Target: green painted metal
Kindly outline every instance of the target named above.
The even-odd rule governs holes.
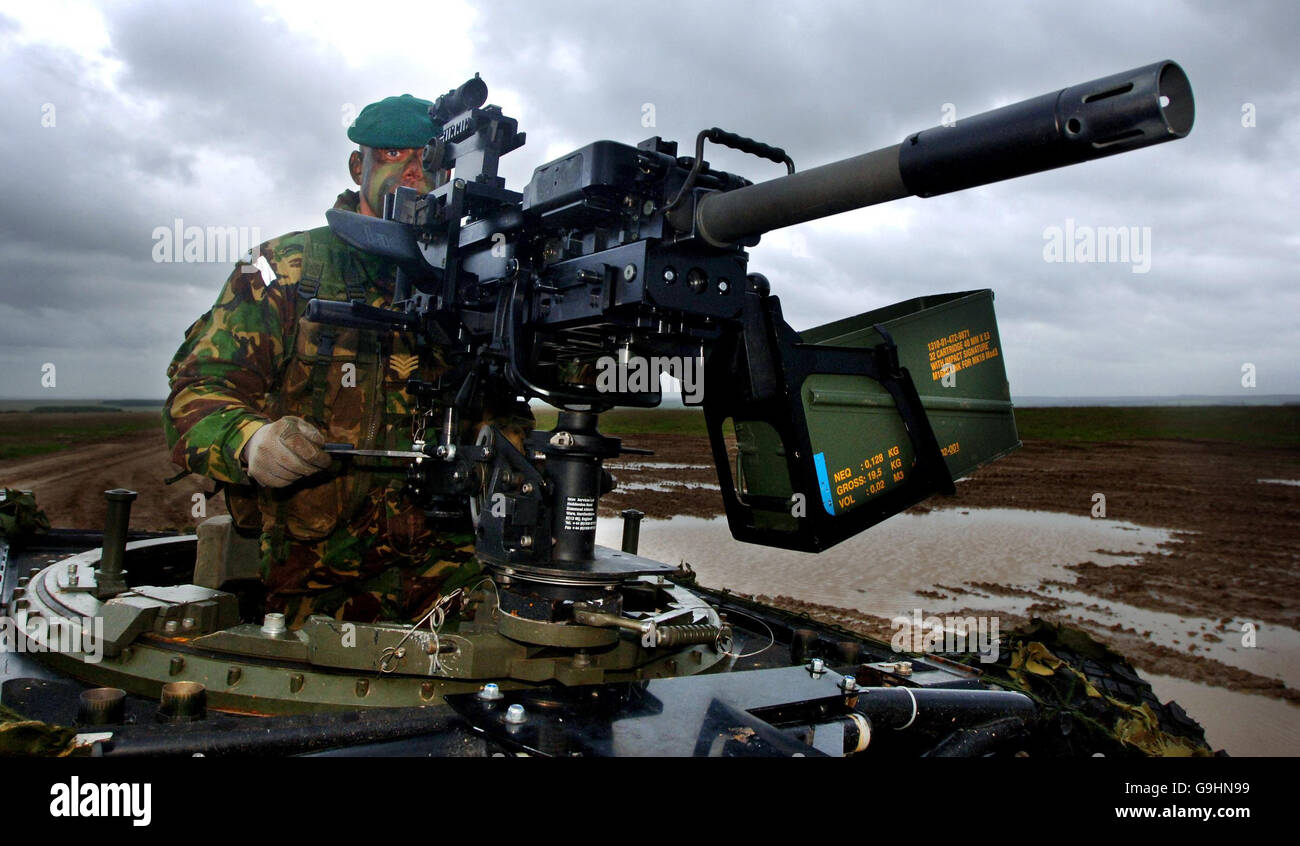
[[[725,653],[711,645],[671,648],[644,648],[636,632],[573,625],[545,627],[546,646],[511,638],[539,634],[498,609],[493,593],[485,591],[475,619],[450,621],[435,636],[429,628],[389,623],[348,623],[313,615],[299,631],[269,632],[256,623],[238,623],[234,595],[193,585],[137,586],[109,601],[97,600],[91,587],[99,550],[91,550],[39,569],[15,595],[24,601],[14,614],[29,651],[56,670],[93,685],[121,688],[134,694],[156,699],[166,682],[190,681],[202,684],[213,709],[256,714],[280,714],[441,704],[446,695],[479,691],[485,681],[495,681],[503,691],[545,684],[577,685],[668,677],[703,672],[723,661]],[[133,542],[124,549],[128,567],[146,554],[176,562],[193,560],[197,543],[193,536]],[[68,643],[82,644],[78,620],[104,620],[103,652],[87,652],[54,643],[52,622],[76,634]],[[719,625],[716,612],[685,588],[662,582],[662,602]]]
[[[842,347],[873,347],[885,341],[875,326],[881,326],[897,345],[900,364],[910,373],[953,478],[959,478],[1020,446],[1014,419],[991,289],[920,297],[801,332],[803,343]],[[813,453],[824,460],[834,514],[846,513],[904,483],[915,462],[912,445],[890,394],[869,377],[838,374],[811,374],[800,388]],[[750,492],[789,497],[790,484],[775,432],[764,433],[761,425],[749,422],[738,439],[741,472]]]

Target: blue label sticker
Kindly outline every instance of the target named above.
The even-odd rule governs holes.
[[[822,497],[823,506],[828,514],[835,515],[830,482],[825,462],[824,453],[819,452],[814,455],[815,468]]]

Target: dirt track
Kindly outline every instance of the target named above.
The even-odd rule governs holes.
[[[1113,568],[1082,561],[1077,567],[1080,587],[1091,594],[1156,610],[1218,618],[1229,607],[1234,614],[1300,629],[1300,486],[1262,483],[1258,479],[1300,479],[1300,450],[1211,442],[1152,440],[1082,445],[1032,441],[1013,454],[983,468],[959,485],[954,497],[936,497],[912,510],[923,513],[931,508],[1012,507],[1090,516],[1096,492],[1105,495],[1105,518],[1184,532],[1173,554],[1146,557],[1139,567]],[[618,461],[608,464],[617,477],[639,483],[653,481],[672,492],[616,491],[601,500],[603,514],[634,505],[652,518],[680,513],[704,516],[722,513],[721,495],[716,491],[687,487],[703,483],[717,486],[706,439],[648,435],[626,438],[629,445],[656,449],[656,455],[646,461],[709,465],[708,469],[661,469],[620,472]]]
[[[195,493],[212,491],[214,482],[190,475],[170,485],[163,484],[179,470],[171,463],[163,433],[157,430],[110,438],[100,442],[40,456],[0,462],[0,486],[34,491],[39,505],[47,514],[52,526],[63,528],[101,529],[107,514],[103,491],[113,488],[128,488],[140,494],[131,511],[131,528],[138,530],[188,530],[201,520],[192,515]],[[207,517],[225,512],[222,496],[204,499]]]

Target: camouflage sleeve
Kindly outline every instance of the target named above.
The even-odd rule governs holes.
[[[192,472],[222,481],[244,485],[251,480],[240,460],[241,451],[255,432],[270,421],[266,396],[278,382],[295,317],[284,287],[276,281],[266,285],[257,267],[240,262],[229,277],[213,307],[187,330],[184,340],[167,370],[171,391],[163,412],[164,428],[174,462]],[[273,245],[263,245],[262,255],[275,254]]]

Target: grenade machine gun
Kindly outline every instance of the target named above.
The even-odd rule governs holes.
[[[440,428],[414,445],[406,489],[432,515],[471,514],[478,556],[492,575],[512,628],[502,633],[529,643],[579,645],[578,629],[631,628],[654,640],[653,628],[628,616],[629,584],[672,568],[636,555],[635,534],[626,523],[623,550],[595,544],[597,501],[613,484],[601,462],[631,451],[597,430],[598,414],[616,407],[654,407],[662,402],[656,379],[650,390],[626,391],[625,380],[592,380],[593,368],[626,367],[635,358],[703,362],[703,409],[731,533],[740,541],[819,552],[936,493],[953,492],[953,478],[1018,446],[990,290],[921,297],[800,333],[790,328],[766,278],[748,269],[748,251],[766,231],[908,196],[930,197],[1183,138],[1195,118],[1191,86],[1178,64],[1165,60],[908,135],[898,144],[801,172],[784,150],[713,127],[698,134],[692,156],[679,156],[676,143],[655,136],[635,145],[599,140],[537,168],[521,193],[508,189],[497,172],[500,158],[525,144],[516,120],[486,102],[488,88],[477,76],[437,99],[429,112],[442,131],[424,150],[426,170],[454,169],[454,178],[427,194],[403,187],[386,198],[381,219],[335,210],[327,214],[332,231],[346,243],[397,263],[393,308],[313,300],[307,319],[370,330],[407,332],[426,353],[438,347],[450,368],[437,383],[413,381],[407,388]],[[523,453],[491,425],[464,439],[461,424],[487,395],[542,400],[560,409],[554,430],[531,432]],[[712,168],[703,157],[706,140],[786,166],[787,174],[759,184]],[[662,639],[723,638],[725,624],[665,627]]]

